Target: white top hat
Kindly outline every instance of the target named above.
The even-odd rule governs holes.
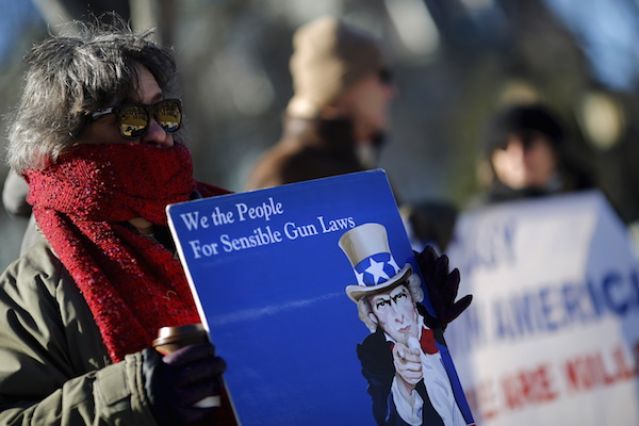
[[[381,224],[373,223],[368,223],[356,227],[343,234],[338,243],[340,247],[344,252],[349,260],[356,276],[358,284],[347,286],[345,290],[349,298],[357,303],[362,296],[378,292],[405,280],[412,272],[412,266],[408,263],[400,269],[394,259],[390,251],[386,229]]]

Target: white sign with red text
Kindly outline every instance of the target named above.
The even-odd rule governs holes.
[[[452,264],[459,267],[462,276],[461,293],[472,293],[475,299],[469,310],[448,327],[446,338],[478,424],[491,426],[514,425],[569,425],[591,426],[639,425],[639,264],[626,230],[602,195],[596,191],[578,194],[502,204],[472,211],[461,215],[448,253]]]

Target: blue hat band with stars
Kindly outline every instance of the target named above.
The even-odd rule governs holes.
[[[366,258],[357,264],[354,269],[360,286],[376,286],[384,283],[399,273],[399,268],[390,253],[379,253]]]

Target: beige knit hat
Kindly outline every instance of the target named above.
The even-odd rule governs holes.
[[[287,107],[288,114],[296,117],[313,118],[317,116],[322,108],[332,103],[352,85],[362,78],[383,68],[384,60],[381,50],[376,40],[370,35],[332,17],[323,17],[306,24],[297,30],[293,38],[294,52],[290,61],[290,69],[293,77],[294,95]]]

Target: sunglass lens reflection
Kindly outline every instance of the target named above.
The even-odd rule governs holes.
[[[144,108],[134,105],[128,105],[119,112],[120,133],[124,136],[134,138],[141,136],[146,130],[148,126],[148,116]]]
[[[157,105],[156,117],[158,122],[165,131],[171,133],[177,131],[180,127],[182,118],[179,103],[172,100],[168,100]]]

